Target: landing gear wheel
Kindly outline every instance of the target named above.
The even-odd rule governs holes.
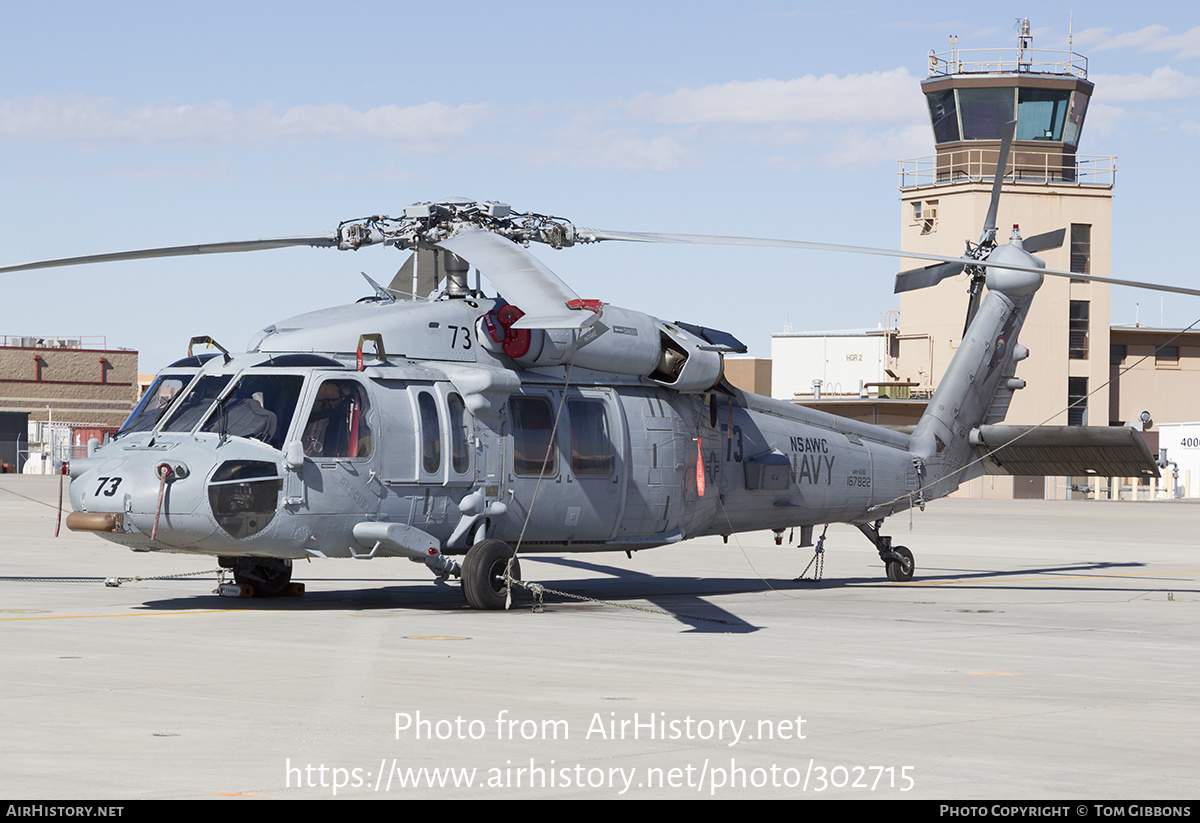
[[[915,567],[912,553],[906,547],[898,546],[891,550],[901,557],[899,561],[892,560],[886,561],[887,578],[893,582],[907,582],[912,579]]]
[[[467,553],[461,568],[462,591],[467,602],[472,608],[484,610],[501,610],[507,607],[509,585],[505,580],[505,574],[510,558],[514,558],[514,550],[507,544],[497,539],[488,539],[474,545]],[[511,577],[520,580],[519,560],[513,559]]]
[[[233,567],[234,579],[237,584],[252,586],[255,597],[271,598],[280,596],[287,593],[292,575],[292,561],[288,559],[266,558],[238,558]]]

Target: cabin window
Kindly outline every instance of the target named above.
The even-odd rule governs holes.
[[[440,424],[435,400],[432,394],[426,391],[420,391],[418,395],[418,409],[420,420],[422,452],[422,463],[423,471],[427,474],[433,474],[439,471],[442,462]]]
[[[282,447],[302,389],[304,377],[295,375],[245,374],[239,381],[233,391],[220,402],[210,415],[201,431],[258,440],[278,449]]]
[[[451,463],[453,471],[457,474],[462,474],[468,471],[470,464],[469,433],[464,401],[458,394],[451,393],[448,397],[449,421],[451,440]]]
[[[327,380],[320,385],[302,436],[303,451],[307,456],[317,458],[360,458],[370,456],[372,449],[372,430],[369,424],[369,401],[364,387],[355,380]]]
[[[554,420],[550,403],[542,397],[510,397],[509,407],[513,428],[513,461],[514,473],[520,476],[554,476],[557,472],[557,448],[551,437]]]
[[[573,399],[568,401],[571,430],[571,450],[572,472],[577,477],[607,477],[612,475],[614,466],[614,450],[609,431],[605,403],[599,400]]]

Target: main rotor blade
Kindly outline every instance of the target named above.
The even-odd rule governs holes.
[[[1012,141],[1015,134],[1016,120],[1006,122],[1003,127],[1000,147],[988,211],[986,216],[980,243],[984,243],[986,238],[994,241],[996,230],[996,220],[999,201]]]
[[[255,251],[299,246],[336,247],[339,241],[334,233],[317,235],[166,247],[53,259],[0,267],[0,274],[40,269],[97,263],[196,255]]]
[[[1022,244],[1024,249],[1031,253],[1036,253],[1042,251],[1061,247],[1065,237],[1065,228],[1043,233],[1023,240]]]
[[[708,245],[769,247],[854,253],[891,257],[903,257],[954,262],[959,258],[866,247],[805,241],[731,236],[689,234],[626,232],[589,229],[578,229],[579,236],[591,240],[601,241],[606,240],[637,242]]]
[[[513,326],[519,329],[583,329],[595,322],[597,315],[591,311],[568,309],[567,302],[580,299],[558,276],[522,247],[499,235],[478,229],[467,229],[435,245],[455,254],[471,263],[496,286],[505,298],[525,313]]]
[[[579,229],[579,235],[589,240],[609,240],[641,242],[766,247],[842,252],[950,263],[966,266],[988,266],[987,261],[917,252],[791,240],[726,236],[627,232],[587,229]],[[997,263],[992,266],[1052,276],[1070,278],[1200,297],[1200,290],[1182,287],[1029,266],[1005,263],[1002,267]]]
[[[933,286],[945,279],[959,274],[966,266],[961,263],[938,263],[930,266],[903,271],[896,275],[894,290],[895,294],[911,291]]]

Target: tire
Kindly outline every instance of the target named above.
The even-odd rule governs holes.
[[[508,544],[496,539],[487,539],[473,546],[467,553],[462,566],[461,576],[463,594],[468,604],[474,609],[487,610],[501,610],[507,608],[509,587],[504,578],[509,559],[514,557],[514,551]],[[515,579],[520,579],[519,560],[513,559],[511,576]]]
[[[266,558],[238,558],[233,567],[235,583],[253,586],[254,596],[268,598],[281,596],[287,592],[292,577],[292,561],[288,559]]]
[[[893,547],[893,551],[901,557],[901,561],[887,561],[886,566],[888,579],[893,582],[906,582],[911,581],[915,569],[915,565],[912,553],[905,546]]]

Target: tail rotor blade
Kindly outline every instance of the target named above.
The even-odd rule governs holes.
[[[1065,228],[1043,233],[1023,240],[1022,245],[1026,251],[1033,253],[1061,247],[1065,238]]]
[[[895,294],[916,290],[933,286],[945,279],[959,274],[964,268],[964,263],[938,263],[933,265],[904,271],[896,275],[894,291]]]

